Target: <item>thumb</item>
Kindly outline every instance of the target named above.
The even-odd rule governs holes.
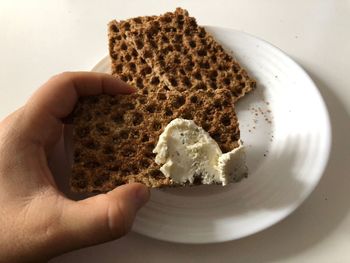
[[[61,252],[67,251],[104,242],[118,238],[129,232],[137,212],[148,200],[150,195],[148,188],[142,184],[136,183],[121,186],[106,194],[101,194],[78,202],[70,201],[63,209],[61,220],[61,237],[56,240],[64,240],[64,242],[60,242],[60,246],[64,246]]]

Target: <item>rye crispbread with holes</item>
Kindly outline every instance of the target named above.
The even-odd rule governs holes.
[[[114,20],[110,22],[108,26],[109,48],[110,57],[112,62],[111,65],[111,73],[122,80],[135,87],[143,91],[141,93],[147,94],[147,93],[159,90],[160,81],[158,76],[153,72],[151,67],[146,62],[138,53],[134,47],[126,40],[125,29],[130,30],[134,30],[153,19],[155,17],[138,17],[131,19],[133,22],[129,24],[129,20],[118,22]]]
[[[130,20],[119,28],[128,41],[133,43],[135,48],[141,56],[153,70],[163,81],[167,87],[180,91],[187,90],[196,90],[200,89],[204,90],[221,88],[225,88],[231,91],[235,101],[236,101],[254,88],[256,83],[239,64],[235,59],[224,50],[204,28],[197,25],[195,18],[189,16],[187,11],[178,7],[174,13],[169,12],[158,17],[151,17],[143,26],[139,26],[134,20]]]
[[[86,98],[80,100],[75,111],[73,139],[74,143],[74,160],[71,187],[74,191],[85,192],[106,192],[122,184],[133,182],[141,182],[151,187],[174,186],[173,182],[165,177],[159,170],[159,166],[153,161],[155,156],[152,152],[164,127],[173,119],[180,117],[187,119],[193,119],[196,124],[204,128],[218,143],[224,153],[238,147],[239,131],[238,123],[232,103],[254,88],[255,82],[249,78],[244,70],[233,60],[226,61],[219,66],[214,66],[212,71],[202,66],[203,60],[194,47],[192,42],[187,44],[193,48],[191,56],[193,64],[192,72],[185,68],[181,71],[180,67],[188,64],[182,64],[175,67],[170,55],[166,57],[170,67],[156,60],[162,57],[155,56],[150,59],[147,54],[147,50],[143,50],[137,42],[136,36],[145,28],[149,29],[151,23],[169,15],[178,19],[183,14],[184,24],[195,19],[189,17],[186,10],[177,9],[175,13],[169,13],[159,17],[140,17],[119,22],[113,21],[109,24],[109,47],[112,64],[112,74],[138,88],[137,93],[132,95],[122,95],[114,97],[105,95]],[[205,34],[205,38],[216,47],[215,51],[220,59],[225,58],[223,49],[209,36]],[[204,41],[198,38],[203,34],[200,27],[196,28],[191,21],[193,35],[201,35],[193,39],[201,42],[197,45],[202,47]],[[175,45],[174,57],[179,58],[189,51],[185,48],[178,50]],[[178,35],[165,29],[170,44],[176,41]],[[229,84],[224,78],[233,77]],[[187,72],[190,76],[179,76]],[[179,77],[180,82],[173,82]],[[233,181],[240,181],[237,176]],[[189,31],[184,30],[184,34]],[[217,74],[213,73],[216,69]]]
[[[196,124],[204,128],[218,143],[224,153],[238,147],[239,133],[238,122],[234,110],[232,96],[227,89],[213,91],[187,91],[180,93],[176,91],[170,91],[166,93],[149,93],[145,95],[137,93],[129,95],[108,96],[104,95],[81,98],[74,112],[74,129],[73,133],[74,149],[74,162],[71,181],[71,187],[74,191],[83,192],[106,192],[122,184],[133,182],[140,182],[150,187],[159,187],[175,185],[172,181],[164,176],[159,170],[160,166],[154,162],[155,156],[152,152],[162,131],[171,120],[176,118],[193,119]],[[241,178],[233,178],[238,181]]]

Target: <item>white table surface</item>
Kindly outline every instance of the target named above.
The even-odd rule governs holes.
[[[330,160],[320,184],[312,194],[299,209],[286,219],[271,228],[249,237],[230,242],[207,245],[187,245],[163,242],[132,233],[119,240],[105,244],[72,252],[51,261],[57,262],[350,262],[350,140],[347,135],[350,131],[350,1],[342,0],[308,0],[289,1],[271,0],[267,1],[249,0],[231,1],[227,0],[139,1],[130,0],[126,1],[111,0],[107,1],[60,0],[48,1],[11,1],[1,0],[0,5],[0,115],[1,119],[24,103],[30,94],[42,83],[52,75],[62,71],[89,70],[107,53],[106,23],[115,18],[122,19],[140,15],[151,15],[173,10],[178,6],[186,8],[201,24],[228,27],[244,31],[266,40],[282,49],[304,67],[319,87],[326,103],[331,117],[333,138]]]

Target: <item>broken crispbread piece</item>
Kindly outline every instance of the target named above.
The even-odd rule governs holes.
[[[196,124],[204,128],[217,142],[224,153],[238,147],[239,131],[237,118],[234,111],[232,97],[228,90],[219,90],[207,92],[199,90],[200,91],[185,91],[181,93],[172,90],[167,93],[150,93],[146,95],[138,94],[112,96],[104,95],[81,98],[74,112],[74,129],[73,133],[74,149],[74,161],[71,180],[71,188],[78,192],[106,192],[122,184],[133,182],[140,182],[150,187],[159,187],[175,185],[171,179],[165,177],[159,170],[159,166],[154,161],[155,156],[152,152],[163,129],[173,119],[178,118],[193,119]]]
[[[126,38],[125,32],[129,30],[134,30],[141,26],[148,21],[152,20],[155,17],[137,17],[129,20],[118,22],[114,20],[110,22],[108,26],[109,50],[111,61],[111,74],[133,86],[138,88],[142,94],[147,94],[148,92],[161,91],[162,86],[160,84],[159,76],[155,74],[152,69],[138,53],[134,47]]]
[[[178,7],[174,13],[168,13],[152,19],[148,21],[141,27],[131,27],[125,31],[126,38],[133,42],[134,47],[153,70],[170,89],[181,91],[186,90],[204,90],[222,88],[230,89],[235,101],[236,101],[254,88],[256,83],[238,63],[235,59],[226,52],[203,27],[198,26],[195,19],[189,16],[187,11]]]
[[[138,89],[136,94],[112,96],[104,95],[81,98],[74,112],[74,126],[73,135],[74,161],[71,180],[71,189],[78,192],[106,192],[124,183],[140,182],[150,187],[180,186],[171,179],[164,176],[155,162],[154,148],[163,130],[173,119],[180,118],[192,120],[206,131],[218,144],[224,154],[238,147],[240,135],[238,122],[234,109],[234,102],[253,89],[256,84],[233,58],[225,52],[219,44],[182,9],[178,9],[174,12],[157,17],[139,17],[119,22],[115,21],[109,22],[109,46],[112,74]],[[238,181],[242,178],[237,176],[233,180]]]

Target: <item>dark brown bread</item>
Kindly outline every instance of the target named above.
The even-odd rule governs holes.
[[[153,18],[147,21],[144,26],[132,26],[123,29],[123,33],[134,43],[134,47],[150,66],[170,89],[174,89],[179,91],[188,90],[204,90],[221,88],[225,88],[231,91],[235,101],[254,88],[256,83],[238,63],[235,59],[226,52],[206,31],[203,27],[198,26],[195,19],[189,16],[187,11],[178,7],[174,13],[167,13],[158,17]],[[135,24],[133,21],[130,21],[131,26]]]
[[[114,20],[110,22],[108,27],[109,29],[109,51],[112,63],[111,64],[112,75],[117,77],[131,85],[136,87],[140,90],[140,93],[146,94],[149,92],[160,91],[162,87],[160,83],[160,80],[158,75],[154,73],[152,69],[138,53],[133,45],[126,39],[125,30],[135,30],[147,22],[155,18],[153,17],[138,17],[124,21],[118,22]]]
[[[133,182],[141,182],[151,187],[175,186],[174,182],[163,175],[154,161],[155,156],[152,152],[162,131],[171,120],[176,118],[193,119],[196,124],[204,128],[217,142],[224,153],[238,147],[239,133],[238,121],[234,111],[233,103],[254,87],[255,83],[231,56],[227,54],[203,28],[197,26],[194,18],[189,17],[187,11],[178,8],[175,13],[168,13],[159,17],[139,17],[120,22],[112,21],[109,25],[109,48],[113,75],[138,88],[137,93],[130,95],[109,96],[105,95],[81,98],[74,113],[74,129],[73,133],[74,149],[74,162],[72,171],[71,186],[72,190],[80,192],[106,192],[122,184]],[[153,32],[155,25],[158,33]]]
[[[150,187],[158,187],[174,185],[172,181],[168,179],[159,171],[159,167],[154,161],[155,156],[152,152],[162,131],[171,120],[179,117],[187,119],[193,119],[196,124],[204,128],[218,143],[224,153],[238,146],[239,132],[238,122],[234,111],[232,97],[229,91],[222,89],[208,92],[200,91],[187,91],[180,93],[176,91],[171,91],[167,93],[150,93],[146,95],[139,94],[112,96],[104,95],[82,98],[79,102],[74,113],[74,129],[73,133],[74,149],[74,157],[73,174],[71,180],[71,186],[74,191],[89,192],[95,191],[100,192],[106,192],[119,185],[132,182],[141,182]]]

